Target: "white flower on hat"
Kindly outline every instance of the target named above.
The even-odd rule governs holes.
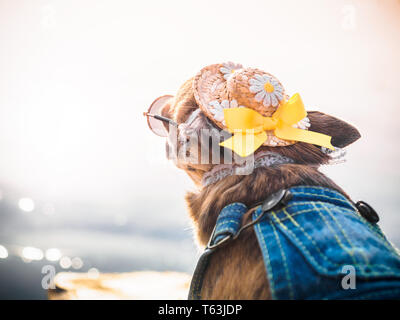
[[[234,98],[232,101],[226,100],[222,100],[224,101],[220,102],[217,100],[212,101],[208,104],[212,107],[210,110],[211,114],[212,113],[215,120],[220,122],[224,124],[225,126],[224,114],[223,110],[227,108],[236,108],[238,107],[238,103]]]
[[[256,74],[253,78],[249,80],[250,86],[249,90],[254,93],[256,93],[255,98],[258,102],[263,101],[263,105],[267,107],[271,106],[276,107],[278,106],[280,101],[283,100],[283,88],[281,84],[273,77],[268,75],[260,75]]]
[[[232,62],[228,62],[226,63],[222,63],[223,67],[220,68],[221,73],[223,73],[226,80],[228,80],[236,70],[241,69],[244,67],[240,64],[236,64]]]

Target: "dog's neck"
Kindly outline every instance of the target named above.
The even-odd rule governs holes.
[[[283,188],[288,188],[298,185],[309,185],[322,186],[334,189],[348,197],[340,187],[318,170],[318,168],[306,165],[286,163],[278,166],[269,167],[262,166],[255,169],[251,175],[228,175],[212,184],[204,187],[197,193],[187,193],[186,198],[188,205],[189,213],[194,223],[198,242],[202,247],[206,244],[215,225],[219,212],[227,205],[234,202],[240,202],[245,204],[250,208],[259,202],[264,200],[271,194]]]

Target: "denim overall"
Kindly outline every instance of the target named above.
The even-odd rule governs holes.
[[[328,188],[307,186],[290,187],[291,199],[282,206],[275,207],[263,214],[262,206],[258,206],[252,214],[253,225],[263,257],[271,293],[272,299],[400,299],[400,255],[386,238],[378,226],[369,222],[360,215],[353,203],[338,192]],[[232,203],[224,208],[220,213],[210,244],[217,243],[222,239],[235,238],[241,227],[241,218],[249,209],[242,203]],[[197,267],[192,282],[189,299],[201,299],[201,275],[206,270],[207,262]]]

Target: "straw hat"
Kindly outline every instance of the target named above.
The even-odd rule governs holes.
[[[271,74],[258,69],[250,68],[245,68],[240,64],[229,62],[227,63],[210,65],[202,69],[195,77],[193,84],[195,98],[202,112],[214,123],[222,129],[226,130],[223,109],[227,108],[246,107],[254,110],[265,116],[271,116],[277,109],[281,103],[285,102],[289,98],[286,94],[283,86],[279,80]],[[294,143],[294,141],[283,140],[276,137],[272,131],[266,131],[268,138],[263,145],[268,146],[286,146]],[[310,125],[307,117],[294,126],[303,129],[307,129]]]

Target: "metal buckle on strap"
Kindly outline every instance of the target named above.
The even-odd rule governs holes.
[[[211,237],[210,238],[209,243],[207,245],[207,249],[214,249],[219,246],[227,242],[232,239],[233,239],[233,236],[230,234],[229,234],[225,237],[217,242],[218,243],[212,244],[211,244],[213,240],[216,227],[215,226]]]
[[[269,197],[261,204],[262,208],[262,212],[257,218],[250,222],[240,228],[236,234],[232,239],[236,239],[240,234],[242,231],[252,226],[257,223],[261,220],[265,213],[269,211],[278,205],[286,205],[291,198],[292,198],[292,195],[289,190],[283,189],[273,194]],[[257,206],[249,210],[249,211],[253,210],[253,211],[259,207]]]
[[[265,200],[261,204],[262,208],[262,212],[257,218],[243,226],[238,230],[236,234],[229,234],[220,240],[216,243],[212,243],[214,239],[217,226],[216,224],[213,230],[209,241],[206,248],[209,249],[214,249],[225,243],[230,242],[228,241],[237,239],[242,231],[252,226],[260,221],[264,215],[264,214],[280,204],[285,206],[292,197],[292,194],[287,189],[283,189],[271,195]],[[260,204],[248,210],[246,214],[255,210],[260,206]]]

